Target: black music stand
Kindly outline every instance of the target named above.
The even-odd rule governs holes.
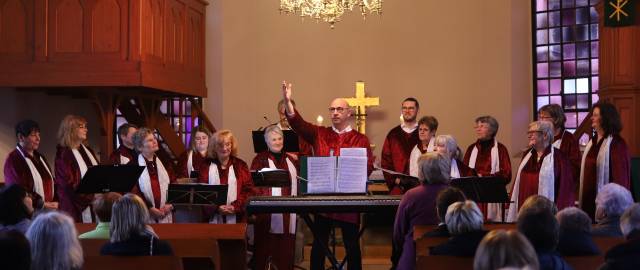
[[[392,178],[393,177],[401,179],[399,185],[403,192],[405,192],[421,184],[418,177],[410,176],[412,175],[402,174],[391,174]]]
[[[507,182],[504,178],[496,176],[491,176],[487,177],[465,177],[453,179],[451,181],[451,186],[461,189],[465,195],[467,199],[472,200],[478,203],[499,203],[503,204],[501,211],[502,215],[502,220],[504,223],[505,217],[504,204],[512,203],[511,202],[506,190],[506,186]]]
[[[200,206],[219,205],[226,205],[227,193],[228,185],[219,185],[197,184],[169,184],[167,202],[176,205]]]
[[[298,135],[294,131],[290,130],[282,130],[284,135],[284,145],[283,150],[286,152],[299,152],[299,148]],[[264,138],[264,130],[253,130],[252,133],[253,144],[255,153],[260,153],[268,150],[268,148]]]
[[[89,168],[82,179],[75,193],[88,194],[114,192],[126,193],[131,191],[145,168],[144,166],[128,165],[97,165]]]
[[[261,187],[291,187],[291,180],[288,171],[279,169],[269,169],[262,171],[252,171],[251,173],[254,184],[254,186]]]

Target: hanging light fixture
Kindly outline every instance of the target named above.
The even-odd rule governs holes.
[[[342,15],[347,11],[351,11],[358,6],[363,18],[366,18],[366,15],[371,13],[382,14],[382,4],[383,0],[280,0],[280,12],[287,13],[299,14],[302,17],[309,17],[319,21],[321,20],[329,23],[331,28],[334,28],[334,24],[340,21]]]

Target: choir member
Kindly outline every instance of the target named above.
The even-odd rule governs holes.
[[[437,131],[438,126],[438,122],[436,118],[432,116],[423,116],[418,122],[418,136],[419,140],[417,144],[413,147],[410,153],[409,162],[409,175],[417,177],[419,172],[417,161],[420,156],[426,153],[435,151],[435,135]]]
[[[138,128],[135,124],[126,123],[118,127],[117,133],[120,143],[119,147],[112,153],[109,158],[110,164],[117,164],[121,165],[128,164],[132,160],[138,155],[135,150],[132,139]]]
[[[15,126],[16,135],[18,142],[15,149],[7,156],[4,166],[5,185],[16,184],[22,186],[29,194],[33,199],[34,207],[37,209],[43,208],[52,209],[57,209],[58,205],[55,196],[53,176],[52,171],[46,158],[38,151],[40,144],[40,129],[38,123],[32,120],[23,120]]]
[[[152,223],[173,223],[173,217],[172,212],[173,206],[167,203],[167,197],[169,184],[175,182],[175,178],[170,167],[165,165],[156,154],[159,149],[158,142],[152,130],[147,128],[141,127],[133,136],[133,143],[139,155],[129,162],[130,165],[144,166],[145,168],[138,180],[136,187],[134,187],[134,193],[143,198],[149,210],[150,217]]]
[[[206,162],[201,166],[199,178],[200,182],[217,185],[228,185],[226,204],[218,206],[214,211],[209,222],[219,224],[233,224],[246,221],[245,213],[245,209],[248,198],[254,193],[253,184],[247,163],[237,157],[238,145],[236,140],[230,130],[220,130],[213,134],[209,143],[208,158]]]
[[[339,156],[341,148],[357,147],[366,149],[368,159],[367,166],[367,174],[371,173],[373,169],[373,159],[368,138],[352,128],[348,121],[352,114],[352,111],[345,99],[334,99],[331,103],[329,109],[332,123],[332,127],[325,127],[317,126],[305,121],[291,102],[292,85],[283,81],[282,90],[284,99],[286,103],[286,113],[288,121],[293,129],[308,142],[313,142],[313,151],[315,156]],[[360,215],[355,213],[348,214],[321,214],[315,215],[315,222],[316,232],[311,254],[311,270],[324,269],[325,253],[323,248],[327,243],[330,230],[332,226],[341,227],[349,268],[357,270],[361,268],[361,256],[358,238]]]
[[[181,155],[178,161],[178,168],[176,174],[177,178],[191,178],[189,177],[199,178],[199,170],[205,162],[207,157],[207,150],[212,133],[205,126],[197,126],[191,130],[190,149]]]
[[[566,130],[565,127],[566,117],[564,111],[560,105],[556,104],[550,104],[542,107],[538,110],[538,119],[541,120],[549,121],[553,124],[554,130],[553,146],[563,152],[570,162],[575,183],[578,183],[578,179],[580,170],[580,150],[578,141],[574,134]]]
[[[401,110],[403,122],[389,131],[385,139],[381,155],[381,167],[385,169],[402,173],[409,174],[408,167],[408,162],[411,151],[418,142],[418,131],[417,116],[419,109],[419,103],[414,97],[408,97],[402,103]],[[384,172],[385,180],[389,189],[389,193],[393,195],[398,195],[402,193],[400,187],[400,179]]]
[[[309,156],[313,155],[313,150],[311,145],[307,142],[300,136],[298,136],[298,141],[299,151],[296,153],[290,153],[293,158],[297,160],[301,156]],[[291,128],[286,117],[285,110],[285,100],[279,100],[277,107],[279,116],[279,120],[277,126],[282,130],[291,130]],[[295,101],[291,100],[292,103],[295,107]]]
[[[473,170],[467,166],[464,162],[461,161],[461,151],[454,137],[450,135],[438,135],[435,139],[435,150],[439,153],[443,154],[451,159],[451,169],[450,174],[451,178],[458,178],[462,177],[471,176],[474,174]]]
[[[507,222],[515,222],[517,219],[517,214],[522,202],[532,195],[541,195],[556,203],[558,209],[562,209],[568,207],[573,206],[575,199],[574,195],[575,185],[572,174],[572,168],[564,153],[551,145],[554,137],[553,130],[553,123],[546,121],[536,121],[529,124],[528,133],[529,144],[530,149],[524,152],[522,160],[517,172],[514,185],[512,186],[511,201],[507,215]]]
[[[611,182],[616,183],[630,190],[630,154],[629,149],[625,141],[619,134],[622,128],[620,117],[615,107],[610,103],[601,101],[593,105],[591,118],[593,130],[596,132],[587,145],[582,156],[580,176],[580,189],[579,198],[580,206],[591,218],[595,218],[595,201],[596,195],[603,186]]]
[[[293,269],[294,251],[296,236],[296,214],[276,213],[274,214],[261,214],[256,216],[255,227],[255,261],[256,265],[255,269],[266,269],[267,261],[271,256],[271,263],[281,270]],[[251,170],[259,170],[264,168],[279,169],[288,171],[291,187],[275,188],[256,188],[256,194],[264,196],[293,196],[297,195],[297,161],[290,156],[291,155],[283,150],[284,139],[282,130],[276,125],[266,127],[264,136],[269,150],[257,154],[254,158],[251,164]]]
[[[55,163],[55,179],[56,191],[59,201],[59,209],[67,213],[77,222],[91,223],[93,218],[90,207],[90,205],[93,199],[93,195],[76,193],[76,190],[87,171],[90,167],[98,165],[97,157],[92,149],[83,143],[87,140],[88,127],[87,129],[87,122],[83,117],[72,115],[67,115],[61,122],[58,133],[58,142]]]
[[[503,178],[507,184],[511,179],[511,166],[509,154],[507,148],[501,143],[497,141],[496,137],[499,127],[498,121],[493,116],[482,116],[475,119],[475,130],[477,137],[477,141],[470,145],[465,152],[464,163],[475,171],[478,176],[495,176]],[[483,204],[479,204],[485,218],[492,221],[500,221],[502,214],[502,204]]]

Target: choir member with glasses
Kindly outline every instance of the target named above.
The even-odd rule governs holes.
[[[412,149],[410,153],[409,162],[409,174],[416,177],[419,175],[418,160],[420,156],[426,153],[435,151],[435,137],[437,130],[438,126],[438,122],[436,118],[432,116],[423,116],[418,122],[418,137],[419,141]]]
[[[110,164],[117,164],[121,165],[128,164],[132,160],[138,155],[133,144],[133,136],[139,128],[135,124],[126,123],[119,126],[117,132],[120,143],[120,146],[112,153],[109,158]]]
[[[203,164],[206,162],[208,145],[212,134],[205,126],[196,126],[191,130],[190,149],[186,151],[179,157],[176,175],[177,178],[191,178],[192,176],[199,177],[199,171]]]
[[[450,135],[438,135],[435,140],[435,148],[437,152],[449,157],[451,160],[451,170],[450,174],[451,178],[457,178],[471,176],[474,174],[474,171],[465,164],[462,160],[461,151],[454,137]]]
[[[580,168],[580,149],[578,141],[574,134],[566,130],[565,127],[566,117],[564,111],[560,105],[556,104],[549,104],[541,107],[538,111],[538,120],[547,121],[552,122],[554,135],[552,145],[556,148],[563,152],[570,162],[572,167],[572,173],[574,178],[574,182],[578,184],[578,180]],[[576,192],[577,190],[577,184],[576,186]]]

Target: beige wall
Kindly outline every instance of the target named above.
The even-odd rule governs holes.
[[[419,0],[384,1],[384,16],[371,15],[364,23],[358,14],[348,14],[333,30],[326,24],[278,14],[278,0],[255,0],[225,1],[215,0],[210,2],[207,12],[207,85],[210,94],[204,106],[217,128],[231,129],[238,137],[240,144],[240,157],[250,162],[253,157],[249,130],[265,125],[263,114],[274,121],[278,118],[275,107],[280,96],[279,83],[285,79],[294,83],[293,95],[303,116],[313,122],[318,114],[327,118],[327,105],[333,97],[348,97],[354,94],[356,80],[365,80],[367,95],[380,97],[381,105],[368,110],[367,135],[377,147],[374,155],[379,156],[386,133],[399,122],[401,100],[409,96],[415,96],[421,103],[421,114],[435,115],[440,121],[439,134],[453,134],[464,148],[474,140],[473,121],[479,115],[490,114],[498,118],[501,124],[499,138],[513,153],[525,145],[527,123],[532,117],[530,7],[529,1],[502,0],[482,1],[475,0],[453,1]]]

